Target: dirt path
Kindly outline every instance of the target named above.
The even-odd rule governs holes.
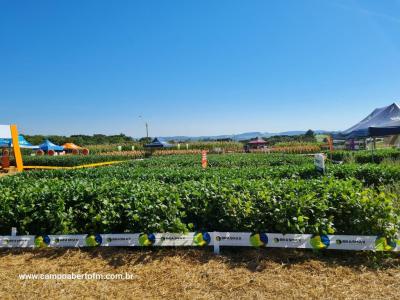
[[[32,299],[52,297],[70,299],[80,298],[93,299],[149,298],[216,299],[238,298],[259,299],[263,298],[286,299],[300,298],[305,299],[400,299],[400,256],[393,255],[382,262],[367,254],[356,254],[351,252],[315,254],[310,251],[272,250],[225,250],[222,256],[215,256],[206,249],[179,249],[144,250],[134,249],[111,249],[104,248],[87,250],[69,249],[19,250],[0,250],[0,299]],[[20,280],[17,275],[24,273],[94,273],[131,274],[134,279],[128,280]]]

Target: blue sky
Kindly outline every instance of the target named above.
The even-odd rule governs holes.
[[[229,0],[133,1],[32,1],[0,0],[0,124],[17,123],[24,133],[64,134],[123,133],[134,136],[144,136],[145,128],[139,115],[149,122],[150,136],[231,134],[249,131],[277,131],[311,129],[343,130],[357,122],[377,107],[400,101],[400,1],[313,0],[239,1]]]

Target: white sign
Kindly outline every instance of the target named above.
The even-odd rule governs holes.
[[[0,138],[6,139],[10,139],[12,138],[11,133],[10,125],[0,125]]]
[[[314,158],[314,164],[316,167],[318,171],[325,172],[325,156],[322,154],[316,154]]]

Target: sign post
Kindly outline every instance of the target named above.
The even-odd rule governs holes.
[[[207,168],[207,152],[206,150],[202,150],[202,161],[201,159],[202,167],[203,169]]]

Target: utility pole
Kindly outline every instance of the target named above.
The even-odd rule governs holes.
[[[149,138],[148,123],[149,122],[145,121],[146,133],[146,138],[148,139]],[[142,116],[140,115],[139,114],[139,119],[142,119],[140,120],[144,121]]]

